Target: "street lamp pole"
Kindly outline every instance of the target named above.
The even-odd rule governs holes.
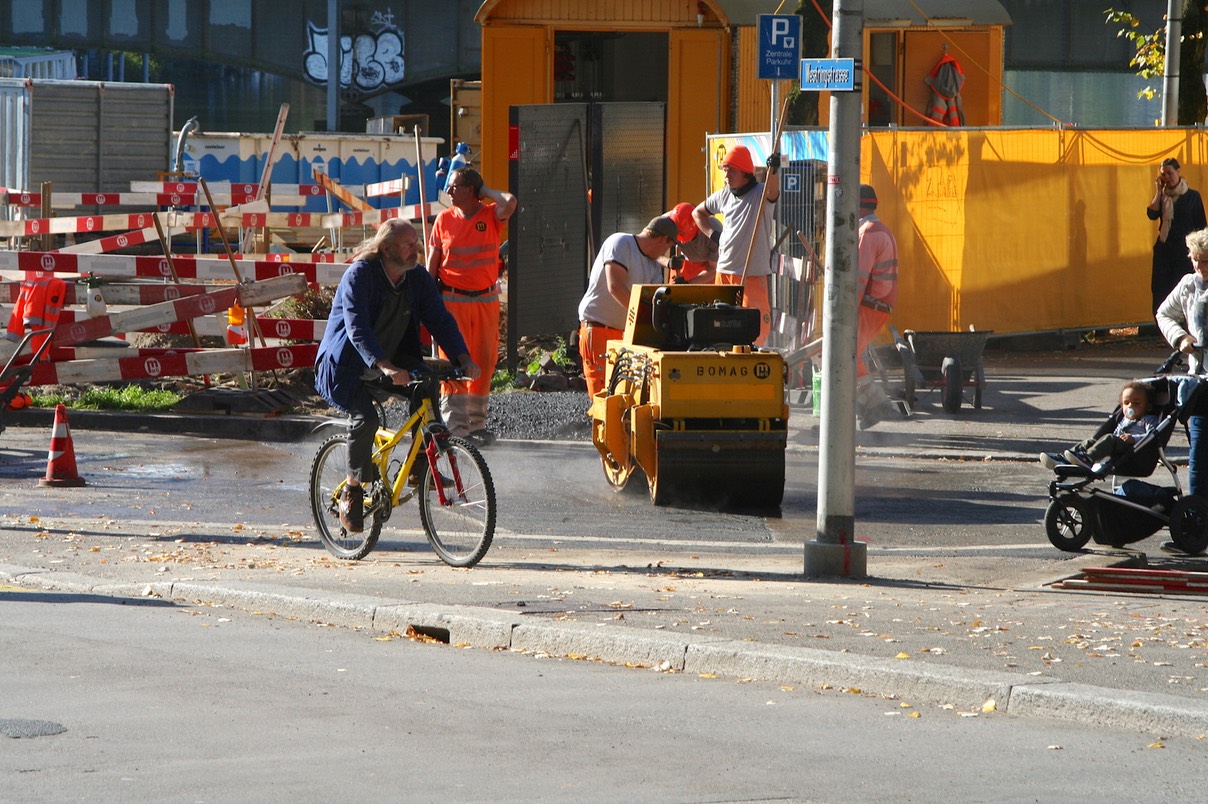
[[[1163,83],[1163,97],[1162,126],[1178,126],[1179,67],[1181,56],[1181,10],[1182,0],[1168,0],[1165,46],[1165,59]]]
[[[866,545],[854,539],[855,411],[857,319],[858,229],[858,191],[860,180],[861,95],[859,82],[851,92],[831,92],[827,189],[826,264],[821,389],[822,393],[816,538],[805,543],[804,573],[807,577],[838,576],[866,577]],[[857,79],[861,76],[864,0],[833,0],[833,58],[852,58]]]
[[[326,114],[328,132],[335,132],[339,130],[340,55],[341,51],[339,37],[339,0],[328,0],[327,7],[328,24],[327,59]]]

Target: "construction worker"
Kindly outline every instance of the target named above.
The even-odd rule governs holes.
[[[371,462],[374,435],[380,423],[374,404],[375,395],[382,394],[369,383],[387,376],[395,386],[409,384],[412,372],[424,369],[418,325],[422,323],[447,352],[458,355],[455,362],[471,380],[479,376],[479,369],[474,363],[430,276],[423,270],[412,270],[418,266],[418,236],[412,224],[399,218],[383,222],[373,236],[359,246],[338,285],[315,364],[315,388],[324,401],[351,414],[347,484],[339,502],[340,524],[349,532],[363,531],[363,481],[369,482],[376,470]]]
[[[767,160],[768,171],[764,183],[758,181],[750,151],[739,144],[728,151],[722,161],[726,186],[711,195],[693,209],[693,217],[700,232],[712,232],[719,245],[716,283],[726,285],[743,285],[743,306],[761,310],[760,334],[755,343],[760,346],[765,343],[771,328],[769,278],[772,272],[771,257],[771,242],[774,222],[773,207],[780,195],[778,172],[781,159],[779,152],[772,153]],[[716,232],[710,222],[712,216],[721,213],[726,224],[722,232]],[[751,248],[752,237],[756,245]]]
[[[873,381],[863,360],[865,351],[886,324],[897,298],[898,256],[896,240],[890,230],[875,214],[878,203],[875,188],[866,184],[860,184],[859,191],[858,261],[857,292],[859,303],[857,314],[857,412],[862,427],[868,427],[884,417],[890,405],[882,388]]]
[[[489,446],[495,438],[486,427],[491,379],[498,361],[500,312],[499,257],[502,230],[517,208],[517,199],[509,193],[486,187],[480,174],[472,168],[451,169],[448,189],[453,205],[437,216],[428,240],[428,269],[436,281],[445,304],[456,320],[474,361],[482,370],[481,377],[470,383],[443,383],[441,409],[446,423],[453,434],[467,438],[480,446]]]
[[[663,266],[659,261],[674,245],[678,236],[678,227],[669,217],[661,216],[650,221],[639,234],[615,233],[604,241],[590,271],[588,288],[578,307],[580,321],[579,348],[589,397],[604,389],[606,344],[609,339],[622,339],[633,284],[663,284]]]
[[[718,256],[718,241],[710,236],[714,231],[720,233],[722,226],[715,218],[708,218],[711,225],[710,235],[707,235],[698,228],[693,216],[693,205],[685,202],[676,205],[668,215],[678,226],[678,255],[681,259],[678,266],[674,257],[671,263],[677,274],[674,280],[688,283],[705,284],[714,283]]]

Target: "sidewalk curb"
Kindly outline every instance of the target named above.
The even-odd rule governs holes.
[[[1022,717],[1050,718],[1171,736],[1199,737],[1208,733],[1208,701],[1023,676],[1016,674],[862,656],[855,654],[632,629],[525,620],[523,615],[479,607],[431,604],[350,594],[308,593],[290,587],[253,583],[170,581],[113,583],[78,574],[0,564],[0,580],[30,588],[138,599],[183,600],[384,633],[403,632],[410,628],[453,645],[591,659],[673,672],[717,675],[725,678],[830,688],[898,698],[915,705],[951,706],[966,712],[978,712],[991,700],[995,711]]]
[[[76,430],[107,430],[131,433],[145,432],[257,441],[292,442],[305,439],[316,426],[327,419],[319,416],[286,415],[282,416],[248,416],[236,414],[209,415],[168,413],[140,413],[70,409],[67,414],[69,426]],[[52,427],[55,410],[39,408],[3,411],[3,425],[18,427]]]

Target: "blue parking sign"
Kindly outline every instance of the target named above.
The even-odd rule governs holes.
[[[801,45],[801,18],[795,14],[784,15],[762,14],[758,16],[759,41],[758,79],[796,79],[799,74],[799,68]]]

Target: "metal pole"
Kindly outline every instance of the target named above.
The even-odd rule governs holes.
[[[327,83],[326,92],[327,108],[327,131],[334,132],[339,130],[340,55],[339,32],[339,0],[328,0]]]
[[[777,115],[780,108],[780,79],[771,79],[771,89],[770,120],[769,132],[776,132],[779,122]],[[770,152],[778,152],[779,143],[772,142],[770,148]]]
[[[1165,51],[1166,55],[1164,68],[1162,126],[1178,126],[1179,64],[1181,56],[1181,8],[1182,0],[1168,0]]]
[[[833,0],[833,58],[853,58],[857,83],[853,92],[832,92],[830,100],[830,147],[827,183],[827,233],[821,390],[822,394],[816,539],[805,543],[804,574],[808,577],[829,576],[862,577],[866,575],[866,545],[854,539],[855,388],[856,382],[858,235],[857,231],[860,166],[862,45],[864,0]]]

